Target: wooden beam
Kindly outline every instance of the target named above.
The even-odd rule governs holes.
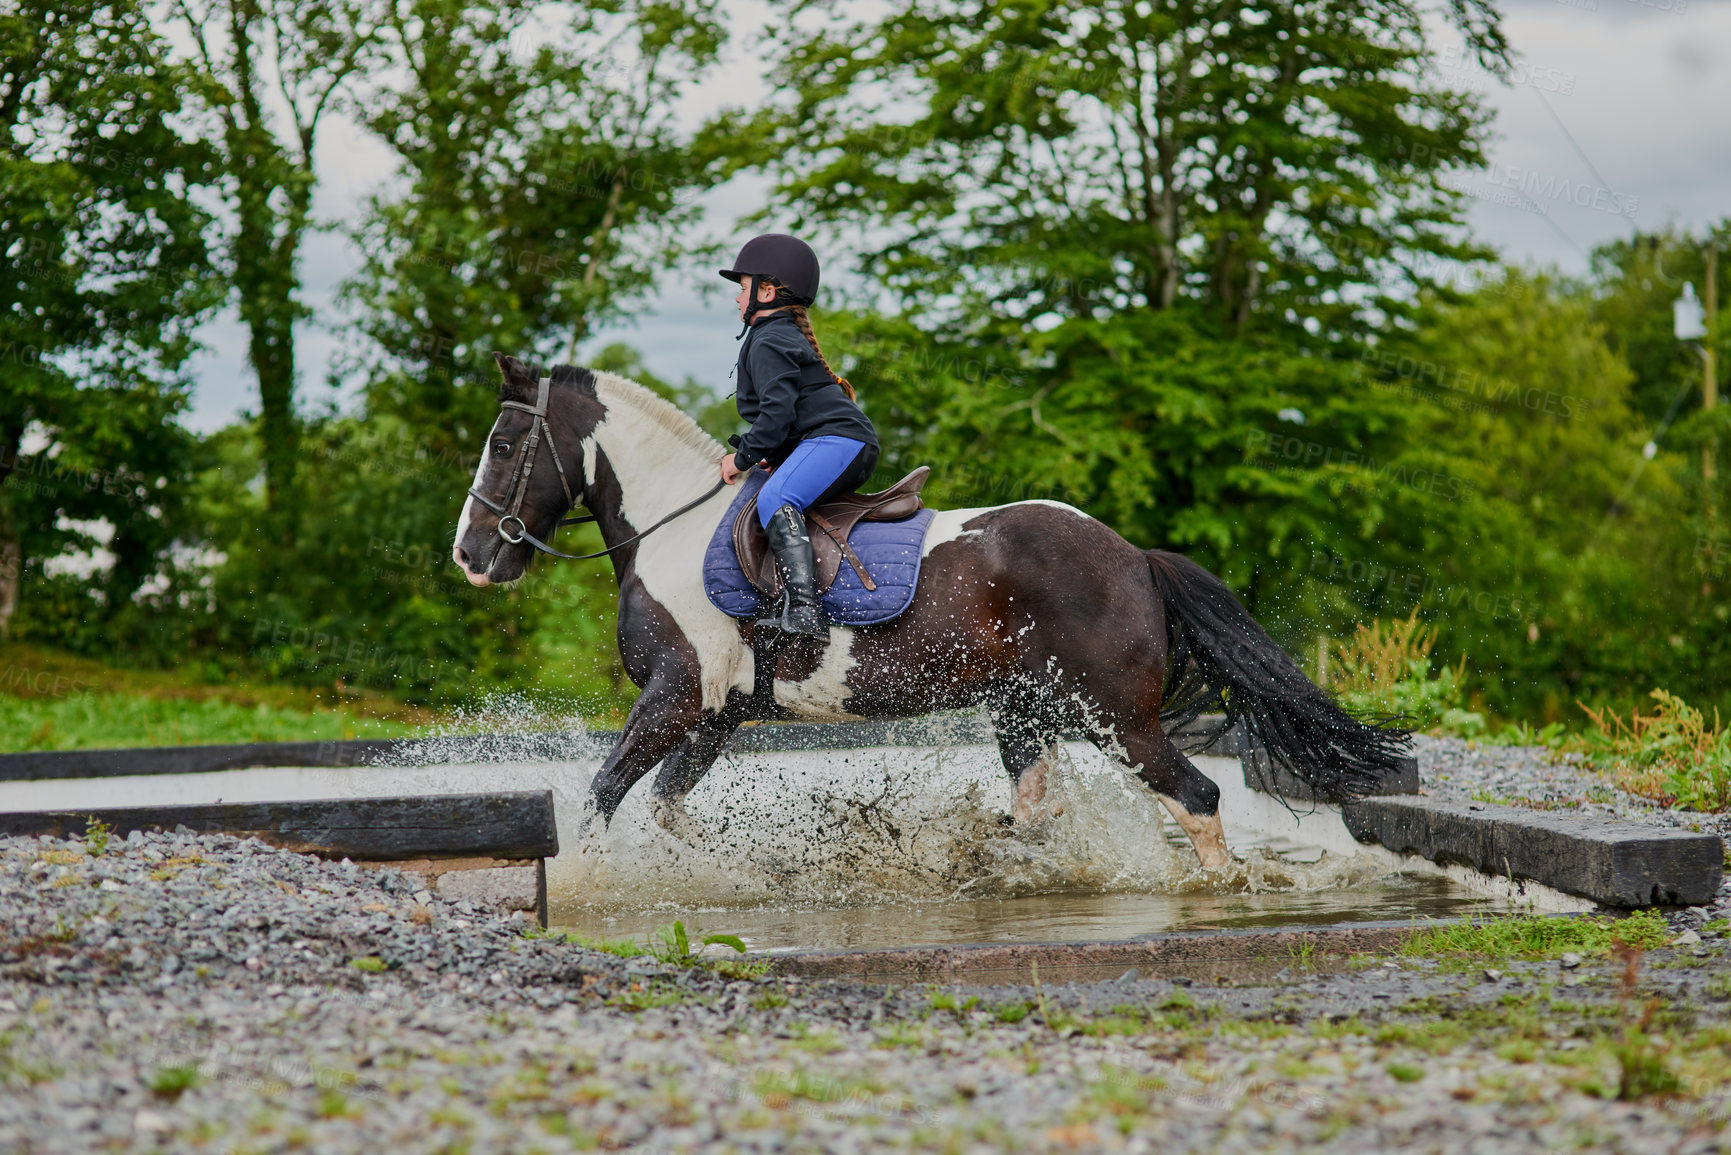
[[[196,832],[253,836],[286,849],[361,860],[387,860],[487,856],[503,859],[542,859],[559,853],[552,794],[546,791],[217,804],[0,813],[0,834],[81,837],[93,816],[122,836],[134,830],[188,828]]]

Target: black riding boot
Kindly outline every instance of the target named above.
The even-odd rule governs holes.
[[[784,581],[782,597],[775,616],[764,623],[791,636],[827,640],[830,633],[816,591],[816,569],[812,546],[806,531],[803,515],[791,502],[780,506],[772,515],[766,528],[769,546],[776,559]]]

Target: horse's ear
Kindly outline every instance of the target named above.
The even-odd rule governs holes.
[[[517,358],[495,351],[492,355],[502,375],[499,393],[501,400],[516,399],[520,400],[534,393],[537,383],[532,370]]]

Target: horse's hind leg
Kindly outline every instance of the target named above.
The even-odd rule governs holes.
[[[684,803],[686,795],[711,768],[738,725],[738,720],[727,708],[720,713],[705,717],[677,749],[667,756],[653,786],[651,810],[658,824],[681,841],[694,847],[701,844],[705,836],[702,826],[687,813]]]
[[[1218,809],[1220,793],[1218,786],[1205,776],[1179,751],[1156,725],[1152,730],[1127,730],[1117,735],[1126,764],[1135,768],[1139,778],[1150,787],[1191,841],[1201,865],[1208,869],[1219,869],[1229,865],[1230,858]]]
[[[1056,817],[1062,813],[1062,803],[1047,803],[1049,781],[1053,768],[1054,747],[1059,738],[1059,730],[1043,716],[1030,692],[1019,689],[1000,695],[991,705],[992,722],[1002,761],[1014,780],[1013,820],[1021,825],[1043,817]]]

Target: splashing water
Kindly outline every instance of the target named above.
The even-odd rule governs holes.
[[[694,841],[681,841],[651,817],[650,780],[642,781],[605,831],[578,829],[579,806],[604,751],[570,764],[571,779],[558,787],[562,854],[549,864],[549,888],[557,912],[767,906],[852,906],[950,899],[1004,898],[1052,892],[1201,894],[1213,895],[1332,889],[1357,885],[1390,873],[1388,857],[1368,853],[1300,863],[1255,848],[1223,871],[1204,872],[1152,793],[1083,742],[1061,746],[1049,776],[1047,803],[1056,814],[1019,827],[1008,824],[1012,787],[994,745],[947,743],[941,736],[930,746],[725,755],[686,800]]]

